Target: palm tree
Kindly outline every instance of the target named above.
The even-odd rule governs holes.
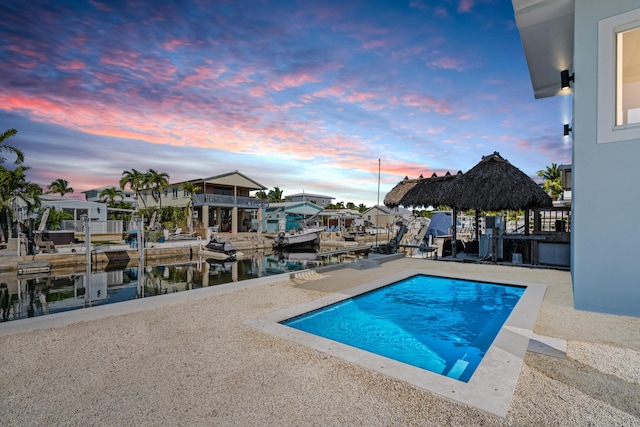
[[[145,187],[145,174],[142,173],[132,168],[131,171],[123,171],[121,180],[119,182],[120,189],[124,189],[128,184],[132,191],[134,191],[136,199],[142,200],[145,210],[146,208],[146,204],[145,200],[141,196],[141,192]]]
[[[25,173],[30,167],[24,166],[20,166],[13,170],[8,170],[0,165],[0,217],[4,216],[6,228],[0,226],[0,237],[6,241],[6,236],[10,236],[12,217],[12,209],[14,206],[14,202],[17,198],[21,200],[27,205],[27,215],[41,204],[39,196],[43,193],[40,186],[36,184],[28,182]]]
[[[47,219],[47,223],[48,229],[53,230],[58,230],[63,220],[73,220],[73,215],[67,212],[61,211],[63,210],[57,211],[54,206],[49,212]]]
[[[347,202],[346,207],[347,209],[354,210],[356,209],[356,205],[352,202]]]
[[[261,190],[255,193],[255,197],[262,199],[268,199],[269,197],[267,193],[265,191]]]
[[[561,177],[561,173],[556,163],[552,163],[551,166],[547,166],[545,170],[539,170],[536,174],[544,179],[543,187],[546,192],[551,194],[552,198],[557,198],[562,192]]]
[[[194,197],[202,188],[193,184],[192,182],[185,182],[182,186],[183,190],[189,197],[189,201],[187,205],[187,220],[188,230],[190,234],[193,230],[193,223],[192,219],[193,215],[192,213],[192,209],[194,205]]]
[[[48,188],[47,194],[54,194],[58,193],[62,196],[69,193],[73,193],[74,189],[68,186],[68,181],[61,179],[57,179],[51,183],[47,188]]]
[[[145,174],[145,183],[148,188],[151,189],[151,194],[155,201],[159,204],[159,208],[162,208],[161,201],[161,191],[167,188],[169,181],[169,175],[164,172],[161,173],[157,171],[149,168]]]
[[[274,189],[269,191],[268,196],[269,201],[274,203],[281,202],[283,201],[282,194],[283,196],[283,191],[278,187],[274,187]]]
[[[362,203],[359,206],[358,204],[358,208],[357,208],[360,213],[362,213],[366,211],[368,209],[367,206]]]
[[[122,190],[115,187],[110,187],[103,189],[100,193],[98,197],[108,202],[109,207],[115,207],[116,203],[116,198],[120,198],[120,200],[124,200],[124,193]]]
[[[16,156],[15,164],[20,164],[24,162],[24,155],[22,151],[17,148],[7,144],[4,141],[10,137],[17,134],[17,129],[9,129],[0,135],[0,151],[6,151],[14,153]],[[0,156],[0,164],[4,163],[6,159]]]

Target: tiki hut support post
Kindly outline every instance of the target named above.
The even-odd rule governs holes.
[[[479,213],[480,213],[478,209],[476,209],[474,210],[475,214],[475,241],[479,241]]]
[[[456,207],[453,207],[452,236],[451,246],[452,250],[452,258],[456,258],[457,252],[457,225],[456,227],[457,221],[457,211]]]

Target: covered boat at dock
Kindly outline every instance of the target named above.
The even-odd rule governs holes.
[[[273,249],[305,248],[311,248],[319,246],[320,242],[320,236],[323,229],[306,229],[292,233],[280,232],[275,238],[273,244]]]

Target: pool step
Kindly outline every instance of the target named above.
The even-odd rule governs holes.
[[[290,279],[299,284],[311,281],[322,279],[327,277],[327,276],[320,274],[313,270],[305,270],[301,272],[296,272],[291,274]]]
[[[447,377],[453,378],[455,379],[459,379],[460,375],[462,375],[469,364],[469,362],[461,359],[458,359],[448,373],[447,372]]]

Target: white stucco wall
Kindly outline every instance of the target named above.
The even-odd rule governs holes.
[[[598,142],[597,122],[598,116],[597,102],[607,102],[598,98],[598,22],[603,19],[638,8],[640,4],[637,0],[602,1],[598,0],[575,0],[574,96],[573,141],[573,199],[574,211],[572,235],[572,267],[575,308],[580,309],[636,316],[640,316],[640,139],[603,143]]]

